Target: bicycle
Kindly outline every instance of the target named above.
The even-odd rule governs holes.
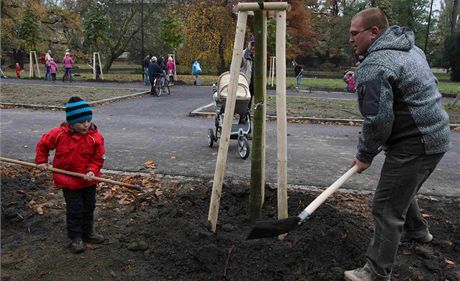
[[[158,97],[165,93],[168,95],[170,95],[170,89],[168,83],[166,83],[165,75],[161,75],[160,77],[156,77],[154,80],[154,86],[156,94]],[[158,83],[158,78],[160,79]]]

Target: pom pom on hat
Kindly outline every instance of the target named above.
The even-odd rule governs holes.
[[[90,121],[92,120],[92,110],[88,103],[83,100],[79,97],[75,96],[70,98],[66,105],[66,121],[71,125],[75,124],[76,123],[83,122],[87,120]]]

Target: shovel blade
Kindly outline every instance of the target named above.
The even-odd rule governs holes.
[[[274,237],[288,232],[294,229],[298,225],[300,221],[300,217],[294,216],[296,217],[290,217],[273,222],[274,221],[266,221],[258,222],[248,235],[247,240],[263,238]]]

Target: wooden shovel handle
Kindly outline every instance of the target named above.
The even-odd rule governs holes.
[[[331,185],[326,189],[307,206],[302,212],[299,216],[302,220],[303,220],[309,216],[332,194],[340,187],[342,186],[345,181],[346,181],[353,175],[357,172],[358,168],[356,164],[352,167],[344,174]]]
[[[117,181],[109,179],[93,176],[89,178],[96,181],[119,185],[132,189],[139,190],[137,191],[142,191],[142,190],[139,185],[134,185]],[[87,176],[84,174],[78,173],[52,167],[53,166],[48,166],[47,170],[54,172],[68,175],[76,177],[84,178]],[[37,164],[32,163],[13,159],[2,157],[0,157],[0,161],[18,164],[35,168],[37,168]]]

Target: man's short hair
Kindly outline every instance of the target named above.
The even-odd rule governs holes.
[[[373,27],[371,26],[376,26],[381,30],[383,30],[389,27],[389,24],[387,18],[381,9],[377,8],[369,8],[359,12],[353,16],[353,19],[360,17],[362,18],[363,26],[363,27],[368,28]]]

